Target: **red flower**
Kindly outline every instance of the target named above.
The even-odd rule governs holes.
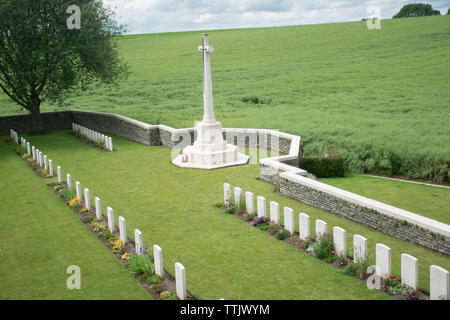
[[[338,256],[339,256],[337,252],[335,255]]]
[[[336,251],[331,251],[332,254],[336,253],[334,252]]]
[[[276,231],[279,231],[279,228],[277,226]]]
[[[389,279],[394,279],[396,277],[393,275],[388,276],[391,278]]]
[[[271,220],[272,223],[274,223],[274,220]]]

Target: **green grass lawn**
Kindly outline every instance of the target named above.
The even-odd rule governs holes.
[[[0,293],[0,299],[151,299],[150,295],[146,292],[111,253],[80,221],[42,181],[19,158],[4,142],[7,137],[1,137],[0,150]],[[71,265],[79,265],[81,272],[81,290],[69,290],[65,285],[70,274],[66,274],[66,268]]]
[[[380,201],[445,223],[450,225],[450,189],[391,180],[355,174],[350,174],[343,178],[335,178],[317,179],[319,181]]]
[[[390,170],[391,162],[402,163],[409,169],[401,174],[426,178],[430,168],[450,163],[450,151],[448,144],[450,133],[448,84],[450,80],[450,15],[407,19],[382,20],[382,30],[368,30],[365,21],[272,28],[209,31],[210,43],[216,48],[211,58],[216,118],[226,127],[242,127],[276,129],[301,136],[307,154],[322,153],[326,145],[342,149],[347,157],[347,163],[354,171],[381,169]],[[109,90],[100,88],[69,99],[61,108],[119,113],[151,124],[161,123],[179,128],[192,126],[202,115],[202,58],[196,47],[201,43],[201,31],[190,32],[125,36],[120,41],[121,50],[130,67],[131,76],[117,88]],[[1,92],[0,97],[0,115],[23,112]],[[60,108],[49,103],[43,103],[42,111],[52,111]],[[263,103],[253,104],[244,98],[257,96]]]
[[[374,263],[375,244],[381,242],[392,248],[392,272],[400,275],[400,254],[406,252],[419,258],[420,287],[428,291],[429,281],[429,264],[436,264],[450,271],[450,259],[401,240],[393,238],[350,221],[273,193],[273,186],[258,179],[259,169],[257,165],[240,166],[210,171],[183,169],[173,166],[170,162],[170,149],[163,147],[149,147],[113,136],[114,145],[117,151],[102,153],[64,131],[50,134],[26,138],[53,159],[55,165],[62,165],[63,174],[71,173],[73,181],[78,180],[91,190],[91,197],[98,196],[102,199],[103,207],[110,206],[115,210],[116,221],[119,215],[126,217],[128,234],[133,238],[133,230],[138,227],[143,233],[146,245],[160,244],[164,253],[164,266],[170,273],[174,273],[174,262],[179,261],[186,267],[188,289],[199,298],[217,299],[222,297],[228,299],[375,299],[388,297],[380,292],[369,290],[359,281],[343,275],[340,271],[249,226],[242,221],[224,213],[211,205],[223,200],[223,181],[250,191],[256,195],[265,196],[268,204],[270,200],[279,201],[281,208],[287,205],[296,211],[296,228],[298,228],[298,211],[310,214],[314,233],[314,220],[318,218],[325,220],[331,228],[336,225],[347,230],[348,250],[351,254],[353,233],[360,234],[368,238],[369,260]]]

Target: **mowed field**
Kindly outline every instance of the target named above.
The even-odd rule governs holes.
[[[355,172],[367,171],[406,175],[410,177],[440,180],[444,179],[450,166],[450,125],[450,101],[448,91],[450,80],[450,16],[439,16],[407,19],[382,20],[381,30],[369,30],[364,22],[358,22],[271,28],[210,31],[210,44],[216,48],[211,57],[216,117],[226,127],[248,127],[277,129],[301,136],[307,155],[323,153],[325,146],[337,148],[344,153],[349,168]],[[192,127],[202,116],[202,58],[196,47],[201,44],[201,32],[174,33],[125,36],[120,39],[120,48],[132,72],[129,78],[114,89],[99,88],[70,99],[61,107],[44,102],[43,111],[78,109],[118,113],[152,124],[161,123],[176,127]],[[25,112],[0,94],[0,115]]]

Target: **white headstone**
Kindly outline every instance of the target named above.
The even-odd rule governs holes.
[[[241,199],[242,197],[242,189],[238,187],[235,187],[234,190],[234,202],[236,207],[238,207]]]
[[[141,230],[135,229],[134,233],[135,235],[135,249],[137,254],[142,255],[143,253],[144,248],[143,247],[143,239]]]
[[[346,230],[337,226],[333,226],[333,241],[335,249],[335,252],[341,256],[346,256]]]
[[[163,261],[162,249],[157,245],[154,245],[153,248],[154,262],[155,270],[155,274],[159,275],[162,279],[163,275],[164,277]]]
[[[44,166],[44,170],[48,172],[48,162],[47,157],[45,154],[43,157]]]
[[[30,155],[31,155],[31,147],[29,142],[27,142],[27,154]]]
[[[356,234],[354,234],[353,239],[353,240],[354,262],[363,261],[367,259],[367,239],[364,237],[360,235]]]
[[[254,197],[252,192],[248,191],[245,192],[246,210],[248,214],[254,214]]]
[[[376,247],[376,274],[379,276],[383,278],[388,278],[391,273],[391,249],[385,245],[377,242]]]
[[[408,254],[401,254],[401,283],[411,287],[415,290],[418,290],[419,286],[418,285],[418,259]]]
[[[49,166],[49,175],[52,176],[54,175],[53,164],[52,159],[50,159],[48,160]]]
[[[32,146],[32,159],[35,160],[36,160],[36,150],[35,146]]]
[[[58,183],[61,184],[62,184],[63,179],[62,178],[62,170],[60,166],[57,166],[57,167]]]
[[[108,140],[109,150],[112,151],[114,150],[113,146],[112,139],[113,138],[109,137],[108,138],[109,142]]]
[[[284,227],[292,234],[290,235],[294,235],[294,211],[292,208],[288,207],[284,207]]]
[[[79,201],[81,202],[82,198],[81,189],[81,185],[79,181],[76,181],[76,195]]]
[[[124,218],[121,216],[119,216],[119,232],[120,238],[125,245],[127,241],[126,228],[126,223],[125,218]]]
[[[90,200],[90,193],[88,188],[84,188],[85,206],[86,209],[89,210],[91,209]]]
[[[176,288],[176,293],[179,299],[184,300],[185,300],[187,296],[186,283],[186,279],[185,270],[184,266],[181,263],[177,262],[175,264],[175,268]]]
[[[107,207],[107,213],[108,227],[110,232],[113,233],[114,231],[114,212],[112,208],[111,207]]]
[[[110,149],[109,146],[109,141],[108,136],[105,136],[105,147],[108,151]]]
[[[315,223],[316,231],[316,239],[319,239],[327,235],[327,223],[324,221],[320,219],[316,219]]]
[[[99,220],[101,220],[102,215],[101,210],[101,199],[99,197],[95,197],[95,204],[96,214],[96,218]]]
[[[68,174],[66,176],[67,183],[67,187],[70,189],[72,189],[72,183],[71,176],[72,175]]]
[[[266,217],[266,200],[265,198],[261,196],[257,196],[257,203],[258,217]]]
[[[231,203],[231,188],[230,184],[226,183],[225,182],[223,186],[224,192],[224,203],[226,207],[229,207]]]
[[[280,212],[279,205],[278,203],[274,201],[270,201],[270,220],[277,224],[279,223],[280,216]]]
[[[36,159],[35,157],[36,163],[40,164],[39,163],[39,149],[36,148],[35,152],[36,154]]]
[[[40,150],[39,152],[39,164],[42,169],[43,166],[43,154]]]
[[[449,283],[449,272],[443,268],[435,265],[430,265],[430,300],[447,300],[450,298]]]
[[[304,213],[299,213],[299,236],[301,240],[305,240],[309,238],[310,236],[310,216]]]

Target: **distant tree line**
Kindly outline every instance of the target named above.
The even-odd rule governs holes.
[[[440,15],[440,11],[438,10],[434,10],[430,4],[419,3],[416,3],[412,4],[408,4],[402,7],[400,11],[395,15],[392,17],[394,18],[418,17],[423,16],[429,16]],[[447,13],[448,15],[450,12],[450,8]]]

